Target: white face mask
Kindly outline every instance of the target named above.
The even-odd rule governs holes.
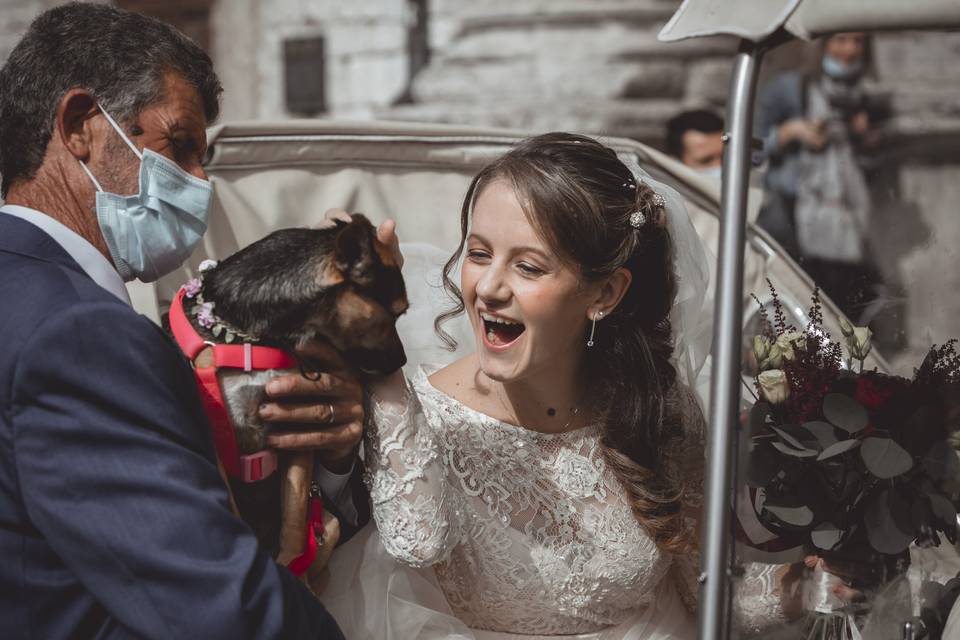
[[[96,204],[98,223],[119,275],[126,281],[138,278],[145,282],[151,282],[174,270],[188,258],[206,231],[212,187],[209,182],[191,175],[167,158],[147,148],[142,155],[109,114],[98,105],[112,126],[140,160],[139,194],[126,196],[105,192],[84,163],[79,163],[97,189]]]

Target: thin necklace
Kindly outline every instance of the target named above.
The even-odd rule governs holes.
[[[494,387],[498,400],[509,416],[511,416],[512,423],[518,426],[525,428],[521,423],[518,416],[515,411],[511,411],[504,399],[499,385]],[[570,409],[570,417],[564,425],[557,431],[550,433],[561,433],[566,432],[568,428],[573,422],[579,414],[580,410],[580,406],[575,406]]]

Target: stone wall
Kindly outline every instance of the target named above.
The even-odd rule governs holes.
[[[302,2],[295,0],[220,0],[214,4],[211,16],[212,53],[225,84],[224,119],[282,119],[304,114],[290,114],[284,102],[283,43],[286,39],[316,36],[325,37],[325,80],[329,116],[359,118],[370,117],[374,109],[388,106],[402,94],[408,83],[406,37],[409,17],[406,2],[399,0],[366,0],[354,3],[329,0]]]
[[[386,117],[508,127],[534,130],[567,129],[630,136],[647,142],[661,142],[664,121],[682,107],[723,103],[733,43],[721,40],[702,40],[666,45],[657,41],[656,34],[678,5],[674,0],[597,0],[589,3],[572,0],[490,0],[478,3],[459,0],[432,0],[430,4],[431,64],[414,78],[412,92],[414,104],[394,107],[380,113]]]

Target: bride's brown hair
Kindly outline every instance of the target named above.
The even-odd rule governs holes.
[[[529,222],[560,258],[588,281],[602,280],[623,266],[633,274],[631,285],[618,306],[598,324],[593,347],[585,350],[582,375],[587,393],[604,426],[601,439],[605,460],[625,488],[637,520],[661,549],[674,552],[689,550],[692,540],[683,523],[684,490],[667,459],[681,437],[681,412],[676,401],[676,371],[671,361],[673,342],[669,316],[676,294],[672,243],[664,222],[665,213],[651,188],[634,177],[613,150],[590,138],[568,133],[550,133],[527,139],[481,170],[471,183],[461,209],[461,239],[458,249],[443,268],[444,286],[457,302],[454,308],[436,318],[435,329],[452,347],[454,340],[442,330],[441,323],[465,311],[462,293],[449,277],[464,250],[472,204],[481,191],[494,180],[505,180],[514,187]],[[638,229],[630,224],[630,216],[639,210],[647,219]]]

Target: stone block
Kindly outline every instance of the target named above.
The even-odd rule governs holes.
[[[960,259],[960,226],[957,222],[955,202],[960,201],[960,165],[926,166],[904,166],[900,174],[903,199],[916,205],[920,211],[916,220],[903,220],[903,224],[919,225],[925,229],[925,241],[907,255],[901,264],[901,272],[905,279],[904,288],[908,293],[907,307],[908,333],[912,344],[925,348],[932,342],[941,343],[950,338],[960,336],[960,297],[949,294],[960,289],[960,271],[956,267]]]
[[[683,95],[686,83],[685,65],[677,61],[659,61],[641,62],[631,63],[620,63],[620,65],[631,69],[624,86],[617,97],[629,99],[668,98],[679,98]]]
[[[355,20],[332,23],[327,26],[327,46],[330,55],[347,55],[377,52],[406,56],[407,36],[407,25],[397,20],[385,19],[381,21]]]
[[[687,67],[686,100],[691,102],[716,104],[720,105],[725,104],[729,91],[729,85],[733,62],[731,58],[713,58],[704,60],[691,61]]]
[[[501,29],[465,35],[456,39],[444,50],[443,55],[446,60],[466,61],[477,59],[510,58],[521,56],[533,56],[542,52],[543,39],[537,33],[525,32],[518,32],[512,29]]]
[[[960,89],[956,85],[939,88],[932,84],[921,87],[902,88],[891,95],[893,112],[899,117],[928,118],[932,119],[955,118],[960,125]]]
[[[389,105],[403,92],[407,85],[407,71],[405,59],[387,54],[374,53],[340,57],[331,60],[327,70],[327,100],[331,111],[335,114],[343,110],[355,110],[361,105],[371,108]]]
[[[536,66],[533,59],[529,58],[503,60],[493,60],[472,64],[448,64],[432,65],[416,76],[411,91],[416,102],[454,102],[460,100],[488,104],[494,100],[506,97],[518,97],[541,92],[541,87],[536,78]]]
[[[339,0],[300,0],[300,10],[304,18],[320,22],[351,21],[359,20],[363,21],[395,20],[403,20],[406,15],[406,0],[364,0],[360,2],[343,2]]]
[[[874,64],[877,75],[884,84],[896,87],[921,85],[935,87],[940,87],[949,84],[956,86],[960,81],[960,66],[956,62],[960,56],[960,33],[931,33],[909,32],[877,35],[874,40]]]

